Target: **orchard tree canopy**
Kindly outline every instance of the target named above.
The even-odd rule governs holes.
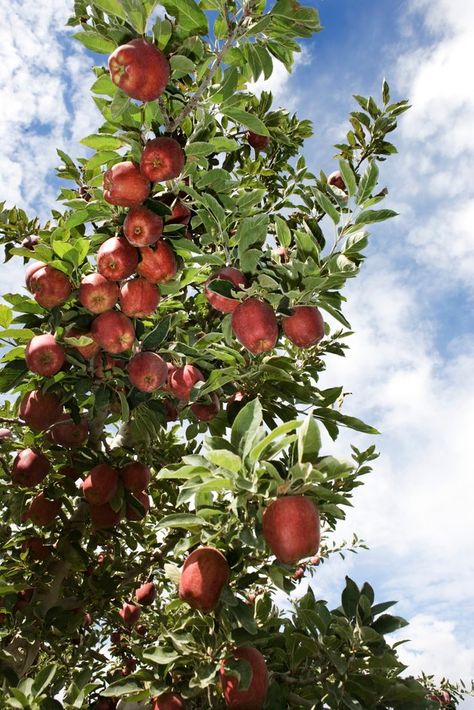
[[[310,122],[273,105],[271,93],[252,94],[250,83],[271,76],[276,59],[290,71],[301,41],[321,30],[317,10],[294,0],[148,0],[75,0],[71,20],[75,39],[97,55],[91,94],[104,120],[95,133],[84,137],[82,156],[74,159],[59,149],[61,190],[50,220],[43,224],[20,209],[1,206],[0,227],[6,260],[24,259],[26,288],[5,295],[0,310],[2,331],[0,500],[3,555],[0,584],[0,667],[3,707],[37,710],[96,708],[232,708],[246,710],[297,708],[454,708],[459,693],[448,683],[437,689],[430,677],[410,678],[386,635],[406,625],[389,611],[395,602],[376,603],[373,587],[348,580],[336,610],[317,597],[314,584],[298,595],[298,586],[317,577],[319,564],[364,544],[356,537],[341,547],[332,536],[377,455],[374,445],[349,451],[343,461],[332,456],[330,444],[342,427],[369,434],[378,433],[350,412],[342,385],[319,386],[328,357],[345,356],[351,327],[343,312],[345,281],[358,276],[368,242],[367,227],[396,216],[384,203],[387,192],[379,183],[378,163],[397,151],[388,138],[409,103],[392,99],[385,81],[380,99],[356,95],[346,141],[338,146],[333,169],[314,175],[307,167],[302,146],[313,130]]]

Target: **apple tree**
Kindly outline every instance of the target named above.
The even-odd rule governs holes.
[[[373,435],[377,432],[348,412],[342,386],[320,386],[327,358],[346,355],[350,326],[344,314],[342,288],[360,271],[368,241],[367,227],[396,215],[382,204],[388,192],[379,185],[378,163],[397,151],[388,139],[408,101],[392,101],[386,81],[379,101],[357,95],[346,142],[338,146],[334,169],[314,175],[307,166],[302,147],[313,131],[310,122],[273,105],[271,93],[252,94],[251,82],[271,76],[276,59],[290,71],[301,42],[320,30],[317,11],[294,0],[152,0],[74,0],[73,34],[97,59],[91,91],[103,120],[96,132],[83,138],[83,155],[75,159],[59,150],[61,187],[58,203],[45,224],[20,209],[2,207],[0,227],[6,260],[23,258],[26,287],[5,295],[0,311],[2,329],[0,501],[3,556],[0,585],[0,669],[4,707],[46,710],[57,708],[270,708],[454,708],[459,694],[447,681],[437,689],[430,677],[409,678],[388,635],[406,624],[388,611],[393,603],[378,603],[368,582],[360,588],[348,577],[339,608],[331,609],[317,594],[318,569],[335,555],[364,545],[357,537],[340,547],[332,535],[377,455],[374,446],[351,450],[343,461],[330,454],[341,427]]]

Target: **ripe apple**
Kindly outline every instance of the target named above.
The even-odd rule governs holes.
[[[66,274],[48,265],[44,265],[36,270],[29,278],[29,287],[34,297],[38,304],[47,309],[51,309],[65,303],[69,297],[72,291],[72,286]]]
[[[156,597],[157,591],[155,586],[153,582],[145,583],[135,590],[135,597],[138,603],[142,605],[151,605],[154,601]]]
[[[153,244],[162,237],[163,229],[163,220],[161,216],[144,206],[140,206],[131,209],[128,213],[123,226],[124,235],[130,244],[136,247],[144,247]]]
[[[151,187],[149,180],[141,173],[138,165],[131,161],[125,161],[116,164],[104,173],[104,198],[109,204],[126,207],[135,207],[140,205],[146,200],[150,193]]]
[[[119,479],[116,469],[107,464],[99,464],[89,471],[87,478],[82,482],[82,489],[84,497],[89,504],[97,506],[107,503],[112,499],[116,492],[118,487]]]
[[[91,327],[91,333],[95,341],[108,353],[115,354],[123,352],[130,349],[135,339],[135,332],[133,324],[129,318],[122,313],[117,311],[108,311],[97,316],[94,320]]]
[[[93,273],[84,277],[80,283],[79,292],[79,300],[82,305],[92,313],[97,314],[110,310],[117,303],[119,295],[119,288],[117,284],[110,280],[100,273]],[[105,267],[106,257],[104,257],[104,269]],[[107,257],[110,261],[110,252]]]
[[[13,463],[12,472],[12,478],[13,482],[19,485],[31,487],[36,485],[42,482],[51,470],[51,465],[49,460],[43,453],[36,449],[30,448],[26,448],[18,453]]]
[[[65,465],[60,468],[59,471],[60,474],[68,478],[73,481],[75,481],[81,477],[81,474],[77,472],[73,465]]]
[[[224,267],[211,275],[205,284],[204,295],[212,307],[219,311],[226,313],[231,313],[238,307],[239,301],[235,298],[224,296],[212,291],[208,288],[209,284],[216,280],[223,280],[231,283],[235,287],[231,290],[240,291],[248,286],[248,281],[242,272],[233,267]]]
[[[69,417],[65,417],[51,426],[50,433],[50,437],[53,443],[68,448],[77,448],[85,444],[89,436],[89,426],[87,420],[83,418],[78,425]]]
[[[254,297],[251,297],[241,302],[233,312],[231,324],[234,334],[241,344],[253,354],[259,354],[270,350],[275,347],[278,337],[278,326],[275,314],[272,307],[267,303]]]
[[[196,402],[191,405],[191,409],[194,415],[201,421],[207,422],[212,420],[220,411],[220,402],[218,397],[216,393],[211,393],[209,396],[211,400],[209,403],[203,402]]]
[[[51,549],[49,545],[45,545],[42,539],[38,537],[30,537],[23,541],[21,548],[23,552],[27,551],[29,557],[35,560],[40,561],[44,561],[50,554],[50,549]]]
[[[127,240],[122,237],[112,237],[107,240],[100,246],[97,256],[97,265],[99,273],[107,279],[114,281],[119,281],[129,277],[135,272],[138,264],[138,253],[136,249],[129,244]]]
[[[130,317],[144,318],[151,315],[155,312],[161,297],[160,291],[157,286],[142,278],[138,278],[126,282],[121,286],[120,293],[120,305],[123,313]]]
[[[68,346],[78,352],[84,359],[89,360],[91,359],[100,352],[100,347],[93,339],[91,333],[80,329],[72,327],[65,332],[65,341]],[[81,345],[75,345],[68,342],[69,339],[89,341],[87,344]]]
[[[141,608],[139,605],[132,603],[124,603],[122,609],[118,612],[125,626],[130,627],[134,626],[136,622],[137,622],[141,612]]]
[[[25,281],[26,287],[31,293],[31,280],[35,272],[47,265],[43,262],[35,261],[27,266],[25,273]]]
[[[223,588],[227,584],[230,574],[230,568],[224,555],[218,550],[212,547],[200,547],[192,552],[185,561],[183,566],[179,584],[179,597],[193,608],[208,612],[216,608]]]
[[[320,520],[318,511],[310,499],[301,495],[280,497],[271,503],[265,510],[263,514],[263,535],[270,549],[280,562],[288,564],[297,562],[304,557],[315,555],[319,549],[320,539]]]
[[[126,516],[128,520],[133,521],[137,521],[143,519],[148,512],[150,507],[150,500],[148,494],[145,492],[135,492],[131,497],[139,502],[143,508],[144,512],[140,512],[137,508],[131,505],[126,505]]]
[[[347,189],[345,183],[339,170],[332,172],[328,177],[328,184],[336,187],[345,192],[347,192]]]
[[[153,284],[164,283],[174,278],[177,272],[177,264],[174,252],[167,242],[159,240],[154,247],[145,247],[140,249],[141,260],[137,268],[138,273]]]
[[[50,525],[59,514],[61,508],[61,504],[60,500],[53,500],[46,498],[44,492],[41,492],[34,497],[29,506],[23,515],[22,520],[30,519],[34,524],[43,527]]]
[[[137,389],[143,392],[152,392],[160,388],[165,384],[167,377],[167,367],[165,362],[158,354],[148,351],[138,353],[132,357],[128,364],[127,370],[130,381]]]
[[[121,643],[121,633],[119,632],[112,632],[110,636],[111,641],[112,643],[117,645]]]
[[[91,520],[92,524],[95,529],[109,529],[116,526],[121,521],[121,511],[115,512],[108,503],[100,505],[90,505],[89,507]]]
[[[152,710],[185,710],[186,707],[183,699],[181,695],[171,692],[167,692],[162,694],[154,699],[153,702]]]
[[[248,131],[246,136],[248,142],[250,146],[254,148],[257,153],[261,151],[267,149],[270,143],[270,137],[261,135],[255,133],[251,131]]]
[[[36,336],[31,339],[28,344],[25,351],[26,365],[31,371],[44,377],[49,377],[53,376],[59,372],[64,364],[65,360],[65,353],[63,348],[58,344],[54,335],[48,333]]]
[[[57,395],[49,391],[45,393],[38,389],[25,394],[20,403],[20,417],[29,427],[35,431],[42,431],[47,429],[61,417],[63,410],[62,405]]]
[[[17,600],[13,607],[13,611],[23,611],[28,605],[32,598],[34,589],[26,589],[26,590],[18,592],[17,596]]]
[[[262,654],[255,647],[237,647],[233,654],[234,659],[247,661],[250,665],[252,670],[252,679],[247,690],[239,690],[239,680],[236,676],[226,674],[224,664],[220,670],[220,678],[225,700],[227,707],[238,709],[240,708],[248,710],[261,710],[265,703],[267,695],[269,682],[268,673],[265,660]]]
[[[175,405],[168,397],[162,400],[165,410],[166,421],[170,422],[171,421],[176,421],[179,416],[178,411]]]
[[[190,398],[190,394],[193,387],[198,381],[203,381],[204,377],[199,369],[192,365],[185,365],[185,367],[175,368],[169,377],[169,387],[172,393],[179,399],[183,401],[188,402]]]
[[[150,483],[151,475],[150,469],[145,465],[139,462],[132,462],[123,467],[120,473],[123,484],[126,489],[132,492],[138,493],[145,490]]]
[[[191,216],[191,209],[174,194],[172,193],[168,193],[159,197],[161,202],[171,207],[171,214],[165,217],[165,224],[179,224],[186,225],[190,222]],[[186,193],[179,193],[180,196],[186,196]]]
[[[161,182],[171,180],[178,177],[181,173],[184,167],[185,161],[185,155],[179,143],[171,137],[160,137],[149,141],[146,145],[141,156],[140,167],[141,172],[152,182]]]
[[[151,43],[142,38],[137,38],[120,46],[110,55],[108,63],[111,79],[125,94],[134,99],[146,102],[155,100],[165,91],[170,75],[169,63],[164,54]]]
[[[286,316],[282,319],[282,328],[284,333],[292,343],[301,348],[308,348],[318,343],[324,336],[324,320],[318,308],[311,306],[297,306],[292,309],[292,315]]]

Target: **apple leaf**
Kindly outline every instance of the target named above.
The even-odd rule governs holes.
[[[107,39],[98,33],[91,31],[83,31],[75,34],[74,37],[80,41],[86,48],[94,52],[104,54],[109,54],[113,52],[117,46],[116,43],[109,39]]]
[[[226,106],[221,106],[221,110],[223,114],[231,119],[237,124],[241,124],[255,133],[262,136],[270,136],[270,133],[264,123],[256,116],[242,109]]]

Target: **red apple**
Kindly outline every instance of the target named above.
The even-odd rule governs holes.
[[[179,417],[177,408],[173,402],[170,399],[166,398],[162,401],[165,409],[166,421],[170,422],[171,421],[176,421]]]
[[[110,310],[117,302],[119,295],[119,288],[117,284],[110,280],[100,273],[93,273],[84,277],[80,283],[79,292],[79,300],[82,305],[91,312],[97,314]],[[105,267],[106,258],[104,255],[104,269]],[[110,252],[107,258],[110,259]]]
[[[149,605],[153,603],[156,597],[156,588],[153,582],[145,583],[135,590],[135,597],[138,603],[142,605]]]
[[[51,309],[65,303],[69,297],[72,291],[72,286],[66,274],[48,265],[45,265],[40,268],[36,269],[29,279],[29,287],[34,297],[38,304],[47,309]]]
[[[28,589],[23,591],[18,592],[17,597],[17,601],[13,607],[13,611],[23,611],[28,605],[32,598],[33,594],[33,589]]]
[[[314,555],[318,551],[320,542],[320,520],[318,510],[310,499],[304,496],[299,495],[282,497],[272,502],[265,510],[263,514],[263,535],[270,549],[280,562],[288,564],[298,562],[301,558]]]
[[[253,354],[259,354],[270,350],[275,347],[278,337],[278,326],[275,314],[272,308],[269,304],[254,297],[252,297],[241,302],[233,312],[231,324],[234,334],[241,344]]]
[[[187,225],[190,221],[192,213],[190,209],[186,204],[179,200],[177,200],[172,207],[171,215],[165,218],[166,224],[178,224]],[[185,238],[192,239],[192,234],[190,238],[188,231]]]
[[[200,547],[192,552],[185,561],[183,566],[179,584],[179,595],[181,599],[189,604],[192,608],[207,612],[216,609],[222,590],[229,580],[230,570],[226,559],[220,551],[212,547]]]
[[[152,140],[147,143],[141,156],[140,167],[141,172],[152,182],[161,182],[177,178],[181,173],[184,167],[185,159],[185,155],[181,147],[177,141],[169,137],[160,137]]]
[[[301,348],[308,348],[318,343],[324,336],[324,321],[320,312],[316,307],[310,306],[297,306],[292,309],[292,315],[284,317],[282,321],[283,332],[292,343]]]
[[[167,242],[161,240],[153,247],[147,247],[140,249],[141,260],[137,268],[138,273],[153,284],[164,283],[174,278],[177,272],[177,264],[174,252]]]
[[[155,312],[160,301],[160,291],[158,287],[143,278],[138,278],[126,282],[121,286],[120,293],[120,305],[123,313],[130,317],[144,318],[151,315]]]
[[[108,311],[97,316],[92,324],[91,333],[95,341],[108,353],[115,354],[123,352],[131,348],[135,339],[135,332],[134,327],[130,319],[121,312],[113,311]]]
[[[234,311],[239,304],[238,300],[231,297],[224,296],[212,291],[208,288],[209,284],[216,280],[223,280],[231,283],[235,287],[231,290],[240,291],[248,286],[248,281],[242,272],[233,267],[224,267],[213,274],[205,283],[204,295],[212,307],[219,311],[226,313],[230,313]]]
[[[92,525],[96,529],[109,529],[114,527],[121,521],[121,511],[115,512],[108,503],[100,505],[91,505],[89,506]]]
[[[162,694],[154,699],[153,702],[152,710],[185,710],[186,707],[183,699],[181,695],[171,692],[167,692]]]
[[[150,500],[148,494],[145,492],[135,492],[131,497],[135,499],[140,503],[144,510],[143,514],[136,508],[131,505],[127,505],[126,510],[126,516],[128,520],[133,521],[137,521],[142,519],[148,513],[150,506]]]
[[[118,612],[125,626],[129,627],[134,626],[136,622],[137,622],[141,612],[141,606],[131,603],[124,603],[122,609]]]
[[[104,242],[99,248],[97,256],[97,265],[99,273],[107,279],[114,281],[119,281],[129,277],[135,272],[138,264],[138,251],[133,247],[122,237],[112,237]]]
[[[51,470],[51,465],[48,458],[41,452],[36,449],[26,448],[18,453],[13,463],[12,472],[12,479],[14,483],[24,486],[32,487],[42,482]]]
[[[0,428],[0,442],[5,441],[6,441],[12,438],[13,436],[12,432],[8,429],[4,428]]]
[[[61,417],[63,409],[60,401],[56,394],[49,391],[45,393],[38,389],[25,394],[20,403],[20,418],[23,419],[28,426],[35,431],[42,431],[47,429]]]
[[[254,148],[257,153],[262,150],[266,150],[270,143],[270,137],[261,135],[255,133],[251,131],[248,131],[246,136],[248,142],[250,146]]]
[[[140,624],[135,627],[135,632],[141,636],[145,636],[147,632],[147,628],[144,624]]]
[[[120,473],[123,484],[126,489],[133,492],[138,493],[145,490],[150,483],[151,475],[150,469],[145,465],[139,462],[132,462],[123,467]]]
[[[68,478],[73,481],[75,481],[81,477],[81,474],[77,472],[73,465],[65,465],[60,468],[59,471],[60,474]]]
[[[50,437],[53,443],[68,448],[77,448],[85,444],[89,436],[89,426],[87,420],[83,419],[77,424],[69,417],[65,417],[51,426],[50,433]]]
[[[120,644],[121,640],[121,633],[119,632],[112,632],[110,636],[110,637],[112,643],[117,645]]]
[[[161,216],[144,206],[140,206],[131,209],[127,215],[123,227],[124,234],[130,244],[136,247],[144,247],[153,244],[162,237],[163,229],[163,220]]]
[[[108,63],[111,79],[125,94],[134,99],[146,102],[155,100],[165,91],[170,75],[169,63],[164,54],[151,43],[142,38],[137,38],[120,46],[110,55]]]
[[[44,492],[40,492],[33,499],[22,517],[23,520],[31,519],[34,524],[43,527],[52,524],[55,519],[59,514],[61,508],[61,504],[60,500],[53,500],[46,498]]]
[[[31,280],[35,272],[47,265],[43,262],[36,261],[28,265],[25,272],[25,281],[26,287],[31,293]]]
[[[116,469],[107,464],[99,464],[89,471],[87,478],[82,482],[82,488],[84,497],[89,504],[94,505],[102,505],[110,501],[116,493],[118,487],[119,479]]]
[[[176,368],[169,377],[169,387],[172,393],[179,399],[183,401],[188,402],[190,398],[190,394],[193,387],[198,381],[203,381],[204,377],[199,369],[192,365],[185,365],[184,367]]]
[[[50,549],[51,549],[49,545],[45,545],[42,539],[38,537],[30,537],[23,542],[21,548],[23,552],[27,550],[29,557],[35,560],[44,561],[50,554]]]
[[[141,173],[138,165],[131,161],[124,161],[113,166],[104,173],[104,199],[110,204],[126,207],[135,207],[140,205],[146,200],[150,193],[151,185],[145,176]]]
[[[267,695],[269,682],[268,673],[264,657],[258,650],[252,647],[238,647],[233,654],[234,659],[247,661],[250,665],[252,670],[252,678],[249,687],[245,690],[239,690],[239,680],[236,676],[226,674],[224,664],[220,671],[220,678],[225,700],[226,706],[238,710],[261,710],[265,703]]]
[[[339,170],[332,172],[328,177],[328,184],[336,187],[345,192],[347,192],[346,186],[342,176]]]
[[[137,389],[143,392],[152,392],[160,388],[166,382],[167,374],[167,367],[165,362],[158,354],[148,351],[138,353],[132,357],[128,364],[128,375],[131,382]]]
[[[67,345],[77,351],[84,359],[89,360],[91,359],[100,352],[100,347],[93,339],[91,333],[74,327],[68,330],[65,335],[65,341]],[[79,345],[72,344],[68,342],[70,339],[87,341],[87,344]]]
[[[26,365],[31,371],[44,377],[49,377],[53,376],[59,372],[64,364],[65,360],[65,356],[64,349],[58,344],[54,335],[50,334],[44,334],[33,337],[29,342],[25,350]]]
[[[209,403],[205,402],[196,402],[191,405],[191,409],[194,415],[201,421],[207,422],[212,420],[220,411],[220,402],[218,397],[216,393],[211,393],[209,396],[211,400]]]

